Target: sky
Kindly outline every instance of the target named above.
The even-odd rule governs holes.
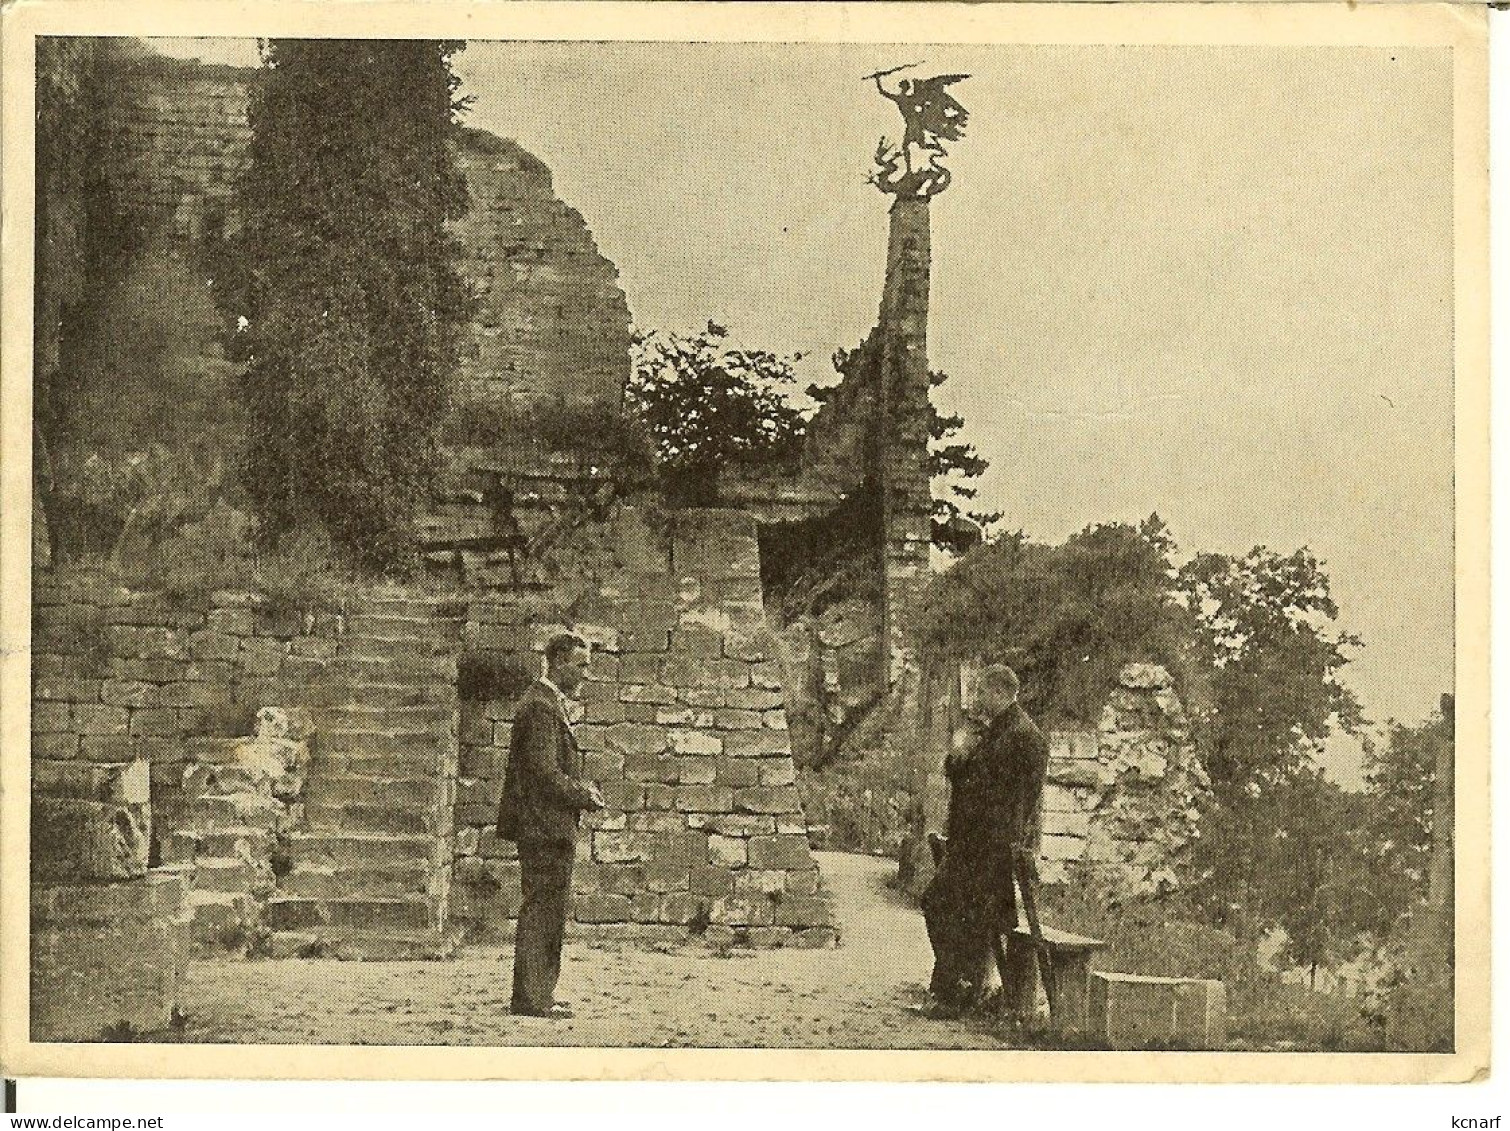
[[[897,137],[900,118],[860,77],[882,67],[922,60],[919,73],[969,72],[954,92],[972,113],[965,138],[951,146],[952,187],[934,201],[930,359],[951,377],[936,398],[991,464],[978,502],[1037,539],[1057,541],[1092,523],[1161,514],[1185,552],[1310,547],[1327,563],[1342,625],[1365,642],[1346,675],[1374,718],[1422,719],[1453,682],[1451,59],[1446,51],[1352,48],[473,43],[455,61],[472,104],[467,123],[514,138],[552,167],[557,194],[581,212],[619,276],[638,326],[688,330],[714,318],[744,344],[806,354],[803,377],[829,381],[832,350],[858,343],[876,319],[884,264],[887,200],[864,181],[879,136]],[[172,52],[221,61],[253,62],[249,41],[167,45]],[[1333,756],[1340,780],[1356,776],[1356,748],[1340,746]]]

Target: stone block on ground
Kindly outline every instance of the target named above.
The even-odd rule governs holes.
[[[33,884],[31,932],[31,1039],[35,1041],[97,1041],[110,1035],[148,1034],[166,1029],[172,1021],[185,961],[184,932],[180,921],[184,882],[177,872],[167,870],[116,884]]]
[[[1115,1050],[1159,1047],[1202,1050],[1223,1048],[1226,1035],[1226,997],[1224,984],[1218,980],[1151,976],[1110,972],[1093,972],[1091,978],[1089,1017],[1091,1034]]]

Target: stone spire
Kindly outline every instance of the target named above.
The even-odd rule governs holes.
[[[933,504],[928,466],[930,386],[927,341],[931,250],[929,201],[947,188],[951,178],[941,161],[948,153],[943,143],[961,138],[969,113],[946,89],[969,76],[955,74],[900,81],[889,91],[881,80],[903,67],[869,76],[880,94],[897,104],[905,123],[900,144],[882,137],[870,181],[893,198],[885,281],[876,338],[879,351],[879,407],[871,459],[881,495],[883,595],[882,625],[885,685],[893,688],[915,662],[909,642],[909,624],[928,574]]]
[[[882,625],[888,686],[894,686],[913,661],[906,627],[928,578],[932,501],[927,463],[929,435],[929,377],[927,333],[930,274],[930,229],[928,196],[898,196],[891,207],[886,277],[878,327],[880,358],[878,441],[875,466],[881,495],[884,586]]]

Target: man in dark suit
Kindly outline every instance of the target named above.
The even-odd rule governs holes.
[[[590,654],[586,641],[568,632],[553,638],[545,648],[546,674],[527,688],[516,707],[498,819],[498,836],[518,844],[523,898],[516,930],[511,1010],[516,1014],[546,1017],[570,1017],[572,1011],[553,997],[559,976],[580,812],[604,807],[596,785],[582,780],[582,759],[569,722],[567,696],[576,691],[585,676]]]
[[[941,865],[921,898],[935,963],[930,989],[935,998],[934,1015],[955,1017],[977,1000],[991,961],[991,931],[1009,929],[1016,924],[1012,855],[1021,848],[1032,852],[1033,829],[1048,763],[1048,741],[1018,703],[1019,677],[1006,665],[990,665],[979,674],[975,712],[983,725],[974,738],[948,756],[945,768],[950,784],[946,847]]]

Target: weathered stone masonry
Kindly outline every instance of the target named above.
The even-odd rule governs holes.
[[[585,631],[599,648],[580,729],[591,773],[611,802],[583,834],[577,920],[586,929],[723,944],[826,946],[836,939],[798,804],[780,673],[765,625],[754,527],[746,515],[706,512],[681,515],[669,537],[627,510],[585,521],[574,478],[533,454],[515,460],[457,451],[457,485],[440,484],[431,523],[440,534],[473,520],[484,539],[499,532],[490,486],[508,484],[532,558],[521,575],[493,551],[470,551],[462,583],[494,586],[445,596],[364,588],[336,611],[279,610],[255,595],[225,593],[191,603],[123,589],[89,573],[37,573],[33,625],[33,863],[36,978],[97,978],[95,958],[64,953],[96,935],[88,907],[42,891],[80,857],[122,861],[119,882],[154,885],[126,947],[173,921],[171,972],[187,939],[262,953],[384,958],[451,954],[464,929],[506,935],[518,904],[517,870],[492,832],[511,699],[458,703],[462,666],[481,657],[505,658],[525,680],[538,672],[538,647],[556,626]],[[204,351],[185,394],[217,401],[231,372],[215,343],[221,327],[204,291],[205,250],[230,225],[232,188],[246,161],[248,71],[154,57],[131,42],[60,41],[43,61],[59,89],[60,124],[100,123],[93,189],[78,164],[44,171],[38,250],[51,290],[39,296],[38,381],[56,369],[68,311],[93,283],[81,274],[91,233],[85,194],[100,185],[132,234],[131,289],[189,296],[180,352]],[[628,370],[629,314],[612,265],[599,254],[581,216],[553,196],[548,169],[514,143],[466,129],[459,153],[474,205],[458,226],[465,275],[480,299],[454,394],[469,409],[558,401],[618,405]],[[268,774],[245,761],[258,709],[282,706],[297,720],[298,772]],[[143,1009],[100,1022],[160,1028],[171,1006],[164,990]],[[105,287],[89,294],[124,335],[139,330]],[[119,783],[146,775],[151,804],[113,797]],[[81,412],[119,395],[118,388],[74,389]],[[146,442],[125,427],[112,443]]]
[[[569,625],[595,642],[595,655],[577,730],[590,777],[602,787],[609,808],[586,818],[577,876],[576,919],[583,924],[634,924],[631,934],[673,942],[694,935],[711,944],[826,946],[835,940],[831,909],[823,897],[798,797],[779,666],[764,615],[753,520],[730,511],[676,511],[668,541],[660,542],[633,511],[621,514],[619,568],[590,594],[576,596],[573,610],[547,600],[486,599],[468,606],[468,649],[509,662],[521,681],[538,670],[538,650],[549,635]],[[489,934],[508,927],[503,918],[518,911],[518,872],[513,845],[498,840],[492,828],[507,747],[513,698],[463,703],[457,846],[458,912]]]
[[[90,766],[119,771],[141,757],[151,763],[157,857],[184,867],[190,913],[201,941],[248,943],[274,954],[325,953],[369,958],[445,955],[469,925],[482,934],[507,934],[518,904],[517,865],[492,831],[513,697],[457,704],[458,660],[492,656],[518,674],[514,694],[538,672],[539,650],[551,633],[571,626],[596,644],[593,679],[584,689],[579,738],[610,809],[586,819],[577,922],[660,940],[698,938],[710,944],[827,945],[836,939],[798,799],[778,663],[762,605],[753,520],[737,512],[677,512],[668,542],[626,508],[614,522],[623,551],[615,570],[592,588],[452,598],[382,591],[353,595],[342,613],[301,614],[271,610],[247,595],[220,594],[198,609],[86,579],[40,586],[34,619],[34,775],[38,781],[73,781]],[[236,772],[235,750],[267,703],[302,709],[309,755],[298,796],[277,798]],[[46,862],[63,827],[41,794],[34,803],[34,860]]]

